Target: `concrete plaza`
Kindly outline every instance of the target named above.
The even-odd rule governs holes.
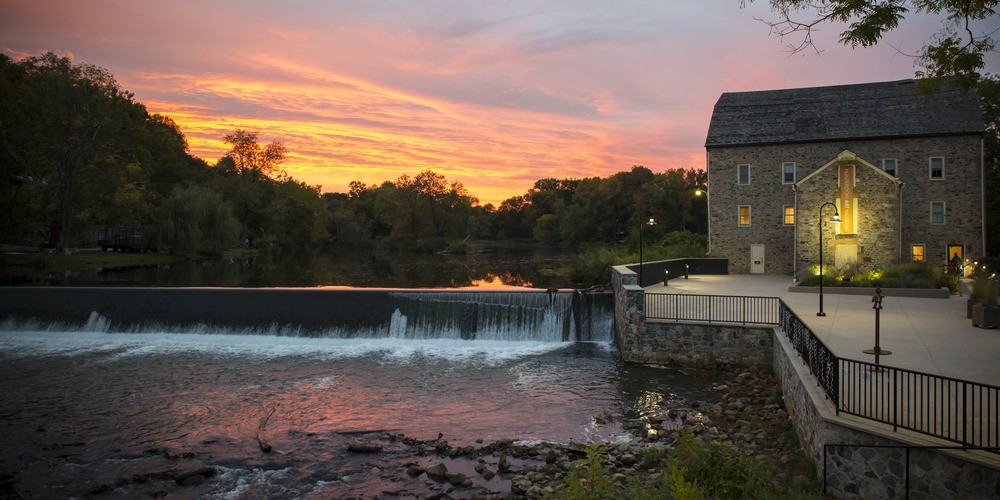
[[[891,296],[891,291],[885,293],[881,309],[880,344],[882,349],[891,351],[891,355],[880,357],[881,364],[1000,386],[1000,330],[975,328],[966,316],[967,290],[964,295],[942,299]],[[771,275],[691,275],[689,279],[672,279],[665,288],[662,283],[645,287],[646,293],[668,293],[780,297],[837,356],[865,361],[874,361],[874,356],[861,352],[874,346],[875,315],[871,295],[848,295],[832,293],[830,287],[825,287],[824,300],[825,317],[817,317],[819,294],[788,291],[793,282],[789,276]]]

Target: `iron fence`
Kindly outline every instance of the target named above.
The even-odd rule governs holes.
[[[778,325],[784,332],[789,341],[803,360],[827,395],[832,401],[835,407],[839,407],[837,357],[811,330],[806,323],[799,318],[783,301],[779,301],[779,320]]]
[[[891,425],[894,430],[901,428],[938,437],[967,446],[1000,448],[1000,421],[997,414],[1000,407],[1000,387],[927,373],[841,358],[839,362],[840,376],[838,411]]]
[[[988,448],[995,452],[1000,446],[1000,387],[836,356],[780,298],[681,294],[665,294],[645,293],[646,318],[651,319],[715,323],[770,324],[779,326],[835,407],[836,411],[891,425],[894,430],[901,428],[969,446]]]
[[[655,294],[647,293],[645,301],[645,314],[648,319],[656,319],[682,321],[695,321],[750,324],[778,324],[778,305],[781,299],[774,297],[734,296],[682,294]]]

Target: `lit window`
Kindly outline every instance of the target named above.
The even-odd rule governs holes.
[[[945,202],[930,202],[930,224],[945,224]]]
[[[783,184],[791,184],[795,183],[796,171],[796,164],[793,162],[787,162],[782,164],[782,180]]]
[[[751,218],[751,210],[750,206],[739,206],[739,226],[749,226]]]
[[[911,248],[912,260],[915,262],[924,262],[924,244],[914,244]]]
[[[783,215],[784,225],[795,225],[795,209],[793,205],[785,205]]]
[[[750,164],[738,164],[738,184],[743,185],[750,185]]]
[[[881,159],[881,168],[887,173],[895,177],[898,177],[897,172],[897,159]]]
[[[929,160],[929,175],[931,180],[944,180],[944,157],[931,157]]]

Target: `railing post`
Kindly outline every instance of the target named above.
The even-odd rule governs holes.
[[[834,355],[833,360],[834,375],[833,373],[834,390],[835,414],[839,415],[841,403],[840,376],[842,369],[840,365],[840,358]]]
[[[899,383],[898,385],[899,370],[893,369],[893,427],[894,433],[897,429],[898,425],[898,407],[901,402],[901,398],[899,394]]]
[[[905,456],[906,456],[905,463],[906,461],[905,476],[905,498],[909,499],[910,497],[909,493],[910,485],[910,447],[907,446]]]
[[[961,414],[962,418],[962,443],[966,445],[970,444],[967,438],[967,431],[968,421],[967,414],[968,410],[967,405],[967,395],[968,391],[966,382],[962,381],[962,390],[963,394],[962,401],[962,410]]]
[[[824,444],[823,451],[823,488],[824,496],[827,492],[827,452],[830,445],[828,444]]]

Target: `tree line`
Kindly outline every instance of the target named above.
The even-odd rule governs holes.
[[[461,183],[447,181],[441,174],[425,171],[412,178],[407,175],[378,185],[351,183],[349,193],[325,193],[332,217],[329,232],[339,242],[380,244],[392,247],[429,251],[447,250],[459,239],[533,239],[543,245],[566,249],[576,248],[583,243],[611,243],[623,241],[638,230],[639,221],[652,217],[660,222],[646,230],[651,238],[673,231],[707,232],[706,202],[695,197],[696,188],[704,186],[707,179],[704,170],[671,169],[658,174],[643,166],[634,166],[630,171],[617,173],[606,178],[596,177],[577,179],[539,179],[525,194],[509,198],[496,207],[491,204],[480,205]]]
[[[327,213],[318,188],[296,181],[279,170],[286,150],[279,142],[261,148],[255,132],[238,130],[222,139],[232,148],[215,166],[188,154],[187,142],[177,125],[169,117],[150,113],[104,69],[49,53],[17,61],[0,54],[0,176],[0,202],[4,215],[0,220],[0,242],[48,246],[65,251],[100,239],[99,232],[113,233],[121,229],[140,230],[145,245],[165,247],[178,254],[216,254],[254,239],[306,246],[327,240],[326,227]]]
[[[429,170],[376,185],[352,182],[347,193],[320,193],[320,188],[294,180],[281,168],[288,150],[280,141],[261,145],[257,131],[238,129],[222,138],[230,150],[213,164],[189,154],[184,134],[169,117],[151,113],[105,69],[49,53],[16,61],[0,54],[0,173],[7,182],[0,183],[4,216],[0,221],[0,238],[7,243],[50,246],[64,251],[87,244],[121,228],[140,228],[146,242],[179,254],[216,254],[237,246],[280,249],[331,244],[431,251],[448,250],[469,239],[532,238],[546,245],[571,248],[585,242],[614,242],[626,238],[643,218],[656,217],[661,223],[649,235],[676,230],[706,231],[705,205],[692,197],[695,188],[705,183],[705,172],[676,169],[657,174],[640,165],[606,178],[540,179],[525,194],[508,199],[499,206],[483,205],[461,184]]]
[[[0,182],[0,243],[52,246],[64,251],[93,243],[101,235],[123,228],[139,229],[148,244],[182,255],[215,255],[239,246],[281,250],[328,245],[425,251],[460,251],[469,239],[530,239],[554,248],[573,249],[585,244],[627,243],[634,251],[641,226],[647,241],[694,241],[674,233],[707,234],[707,203],[694,192],[708,181],[704,170],[670,169],[657,173],[641,165],[606,177],[540,179],[522,195],[514,196],[497,205],[483,204],[460,183],[429,170],[372,185],[352,181],[346,193],[321,193],[320,188],[292,179],[282,168],[287,151],[283,142],[260,143],[258,132],[239,129],[221,138],[230,150],[213,164],[189,154],[185,137],[170,117],[150,113],[104,69],[49,53],[16,61],[0,54],[0,174],[7,182]],[[1000,172],[997,123],[1000,106],[1000,79],[986,75],[978,83],[988,130],[986,136],[987,235],[989,248],[998,248]],[[652,218],[656,225],[640,225]]]

